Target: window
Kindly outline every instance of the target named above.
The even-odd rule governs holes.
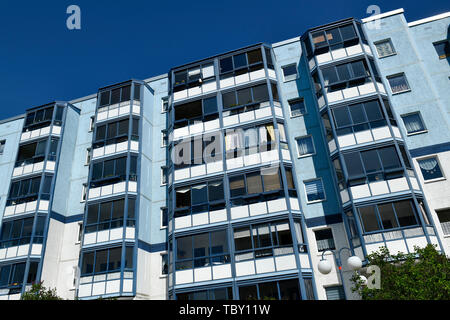
[[[417,160],[423,176],[424,180],[427,181],[442,178],[444,177],[441,167],[438,160],[437,156],[433,156],[428,158]]]
[[[298,279],[292,279],[290,280],[286,280],[271,282],[267,282],[259,283],[252,285],[243,286],[239,287],[239,294],[240,300],[301,300],[301,298]]]
[[[4,222],[1,229],[0,240],[0,248],[3,249],[11,247],[15,247],[31,243],[34,219],[33,216],[29,218],[16,220],[12,221]],[[33,243],[37,244],[42,243],[43,239],[44,230],[46,219],[45,217],[41,216],[37,217],[35,233],[33,240]]]
[[[167,184],[168,180],[168,168],[166,167],[161,167],[161,184],[162,186]]]
[[[378,56],[380,58],[386,57],[388,56],[395,55],[396,53],[391,40],[389,39],[381,41],[374,43],[377,50]]]
[[[25,269],[26,263],[17,263],[19,264],[6,265],[0,266],[0,288],[17,287],[22,286],[25,273]],[[26,283],[30,284],[36,280],[37,270],[38,266],[38,262],[30,262],[30,266]]]
[[[346,63],[335,66],[326,67],[322,69],[322,74],[324,79],[324,83],[327,88],[327,92],[332,92],[341,90],[346,88],[350,88],[356,86],[361,85],[367,82],[371,82],[370,74],[369,69],[367,65],[365,60],[361,60],[353,62]],[[379,80],[379,76],[377,72],[377,69],[373,69],[375,79]]]
[[[234,230],[234,240],[236,253],[235,258],[236,262],[267,257],[271,256],[272,257],[290,254],[294,253],[292,235],[290,228],[288,219],[282,221],[265,223],[236,228]],[[299,242],[303,242],[303,239],[299,239]]]
[[[438,42],[433,44],[437,53],[439,57],[439,59],[445,59],[449,57],[450,57],[450,44],[449,40],[443,40],[445,41]]]
[[[307,202],[310,203],[318,201],[324,201],[325,199],[325,193],[323,183],[321,179],[315,179],[317,180],[305,181],[305,183],[304,181],[307,198]]]
[[[92,171],[91,182],[90,187],[98,187],[111,184],[117,183],[126,180],[127,174],[126,170],[127,166],[127,156],[108,160],[93,163],[92,167]],[[137,181],[137,156],[130,156],[130,164],[129,181]]]
[[[240,206],[265,201],[274,200],[284,196],[282,184],[278,169],[275,173],[273,169],[266,172],[257,171],[229,177],[229,181],[231,200],[232,206]],[[294,187],[293,189],[289,191],[292,197],[296,197],[296,192]],[[291,178],[290,183],[293,187],[293,182]]]
[[[0,154],[1,156],[4,152],[5,144],[6,144],[6,140],[1,140],[0,143]]]
[[[131,84],[130,84],[117,88],[116,88],[99,92],[98,96],[99,104],[98,113],[109,109],[117,108],[121,102],[125,102],[130,101],[131,97]],[[134,100],[140,100],[140,85],[135,83],[134,94]]]
[[[298,153],[299,157],[303,157],[308,156],[315,154],[315,149],[312,136],[307,136],[305,137],[297,138],[296,141],[297,141]]]
[[[161,112],[163,113],[167,112],[169,108],[169,101],[168,97],[165,97],[161,99],[161,105],[162,103],[161,109],[162,107]]]
[[[191,292],[182,293],[178,293],[177,296],[177,300],[232,300],[233,298],[232,288],[231,287],[227,287],[225,288],[211,289],[207,290]]]
[[[25,132],[35,130],[41,128],[50,126],[50,125],[52,121],[54,108],[53,106],[45,108],[44,108],[31,112],[27,112],[26,118],[25,119],[25,123],[23,128],[23,132]],[[59,108],[62,110],[62,107]]]
[[[86,153],[86,160],[85,164],[87,167],[90,163],[91,159],[91,148],[87,148]]]
[[[7,202],[7,206],[22,203],[28,202],[36,200],[40,190],[41,182],[41,176],[37,177],[15,181],[11,183],[10,190]],[[49,200],[49,196],[52,176],[45,176],[42,180],[44,181],[41,196],[42,199]]]
[[[168,144],[168,134],[167,130],[162,130],[161,133],[162,138],[161,139],[161,146],[162,148],[167,146]]]
[[[413,114],[403,115],[401,116],[403,120],[406,130],[408,134],[412,134],[426,131],[426,129],[423,123],[421,116],[419,112]]]
[[[132,134],[131,139],[137,142],[139,131],[139,119],[133,119],[130,123],[129,119],[125,119],[119,121],[113,122],[97,127],[95,136],[95,140],[93,144],[93,148],[97,148],[113,144],[117,144],[123,142],[128,141],[129,137],[129,127],[132,126]]]
[[[211,97],[177,105],[174,107],[175,119],[174,127],[175,129],[184,127],[188,125],[192,125],[200,121],[203,122],[214,120],[218,118],[217,96]]]
[[[95,122],[95,116],[91,116],[90,118],[89,131],[90,132],[92,132],[94,130]]]
[[[250,51],[238,54],[233,56],[227,57],[220,59],[219,66],[220,73],[222,79],[226,77],[234,76],[263,69],[263,63],[262,52],[260,48],[258,48]]]
[[[345,300],[345,293],[343,287],[344,286],[332,286],[334,287],[329,287],[325,288],[326,292],[327,300]]]
[[[167,228],[168,224],[168,208],[164,207],[162,207],[160,212],[161,216],[161,229],[166,228]]]
[[[176,239],[177,250],[176,257],[176,270],[180,270],[225,264],[230,262],[227,234],[228,233],[224,230],[212,232],[197,234],[193,236],[189,236],[181,237]]]
[[[78,224],[78,233],[77,240],[76,244],[80,244],[82,239],[83,233],[83,224],[84,223],[80,222]]]
[[[122,256],[122,246],[117,248],[113,248],[82,253],[82,258],[81,276],[95,275],[109,273],[114,272],[118,272],[121,270]],[[126,247],[125,258],[126,256],[125,266],[125,270],[131,271],[133,268],[133,263],[132,259],[133,253],[133,247]]]
[[[191,214],[201,213],[211,211],[220,210],[225,207],[224,192],[222,179],[215,181],[211,181],[194,185],[181,187],[175,189],[175,211],[174,216],[175,218],[185,216]]]
[[[82,184],[81,200],[81,202],[82,202],[86,201],[87,193],[87,186],[86,184]]]
[[[353,24],[349,24],[344,26],[338,27],[324,31],[315,32],[311,34],[312,38],[312,43],[314,48],[314,52],[313,52],[308,43],[307,48],[308,56],[311,56],[313,53],[316,55],[322,54],[333,50],[337,50],[343,48],[356,45],[360,42]],[[361,34],[362,42],[366,43],[363,32]]]
[[[224,117],[241,113],[253,110],[259,109],[261,103],[266,102],[270,100],[269,95],[267,83],[258,85],[241,89],[229,91],[222,94],[223,112]],[[275,84],[272,87],[273,100],[279,101],[278,94]]]
[[[291,65],[283,66],[281,67],[283,72],[284,80],[285,82],[288,81],[297,79],[298,77],[297,65],[295,64],[289,64]]]
[[[436,212],[440,222],[444,235],[450,235],[450,209],[445,209],[443,210],[437,210]]]
[[[288,101],[289,107],[290,107],[291,117],[295,117],[300,116],[306,114],[306,107],[304,101],[304,99],[294,99],[296,100],[292,100]]]
[[[387,77],[387,79],[390,85],[392,93],[394,94],[396,93],[400,93],[410,91],[410,88],[407,81],[405,74],[398,74],[400,75],[395,75]]]
[[[85,233],[91,233],[100,231],[120,228],[124,226],[125,206],[125,199],[118,199],[120,200],[109,201],[100,203],[90,204],[87,209],[87,215],[86,220]],[[135,199],[129,198],[128,203],[127,221],[126,225],[132,228],[135,224]]]
[[[318,251],[320,252],[328,250],[335,250],[335,245],[333,236],[332,231],[331,229],[325,229],[321,230],[318,230],[314,231],[315,234]]]
[[[407,227],[417,225],[418,223],[414,207],[414,203],[410,200],[399,201],[387,203],[362,207],[358,209],[362,223],[363,228],[366,233],[403,227]]]
[[[161,255],[161,275],[164,276],[168,275],[168,254],[166,253],[162,254]]]

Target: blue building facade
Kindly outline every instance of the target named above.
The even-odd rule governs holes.
[[[37,280],[67,299],[90,299],[113,297],[124,299],[278,299],[301,300],[358,298],[350,291],[352,270],[335,262],[331,251],[346,249],[343,254],[362,258],[384,245],[392,252],[409,252],[430,243],[449,255],[450,201],[446,193],[446,164],[450,156],[448,131],[449,31],[449,13],[407,23],[402,9],[360,20],[346,19],[306,30],[301,36],[274,44],[261,43],[172,68],[167,74],[144,80],[132,80],[98,89],[97,94],[67,102],[57,102],[27,110],[26,114],[0,122],[0,176],[7,182],[0,187],[2,218],[0,232],[0,299],[17,299]],[[334,263],[333,271],[324,276],[316,269],[322,255]]]

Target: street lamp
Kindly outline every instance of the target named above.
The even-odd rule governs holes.
[[[351,254],[351,249],[346,247],[342,247],[338,252],[338,256],[336,256],[335,252],[331,250],[327,250],[323,251],[321,259],[318,264],[318,268],[319,272],[325,275],[330,273],[332,269],[332,265],[330,261],[329,261],[324,258],[324,254],[327,252],[331,252],[336,260],[338,267],[342,284],[344,288],[344,296],[345,294],[345,287],[342,272],[341,253],[343,249],[348,250]],[[355,255],[348,258],[347,260],[347,264],[351,270],[356,271],[362,268],[362,261],[359,257]]]

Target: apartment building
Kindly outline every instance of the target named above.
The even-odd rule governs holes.
[[[383,245],[393,252],[408,252],[430,243],[450,255],[450,207],[446,176],[450,139],[448,135],[449,71],[449,13],[408,23],[402,9],[363,19],[346,19],[310,29],[298,37],[273,44],[260,43],[171,68],[167,74],[144,80],[134,79],[98,89],[96,94],[66,102],[59,101],[26,110],[26,114],[0,122],[0,175],[5,183],[0,186],[0,300],[17,299],[37,280],[67,299],[92,299],[112,297],[123,299],[262,299],[353,299],[350,280],[352,270],[336,262],[333,250],[343,260],[356,254],[361,260]],[[325,276],[316,267],[323,256],[334,263],[334,269]]]

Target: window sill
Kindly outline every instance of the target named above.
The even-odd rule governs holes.
[[[428,133],[428,130],[425,130],[421,131],[410,133],[407,134],[408,138],[410,136],[413,136],[423,134]]]
[[[394,92],[396,93],[392,92],[393,97],[395,95],[397,95],[405,93],[411,92],[411,89],[407,89],[409,90],[398,91],[400,92]]]
[[[169,228],[166,226],[162,226],[161,225],[160,230],[164,230]]]
[[[286,83],[298,80],[301,78],[299,76],[295,76],[297,77],[290,79],[292,78],[287,79],[283,79],[283,82]]]
[[[429,180],[424,180],[425,185],[426,184],[430,183],[439,182],[447,180],[445,177],[440,177],[442,178],[438,178]]]
[[[388,55],[382,56],[383,57],[378,56],[378,59],[382,59],[390,57],[397,55],[397,53],[393,53]]]
[[[312,153],[310,154],[302,155],[300,156],[299,154],[298,159],[301,159],[311,157],[316,155],[316,153]]]
[[[168,275],[160,275],[159,277],[160,279],[164,279],[168,278]]]
[[[302,114],[292,116],[294,115],[291,115],[290,117],[291,119],[296,118],[303,117],[308,114],[306,113]]]
[[[317,200],[309,202],[307,200],[307,205],[321,203],[321,202],[325,202],[326,200],[327,199],[323,199],[321,200]]]

